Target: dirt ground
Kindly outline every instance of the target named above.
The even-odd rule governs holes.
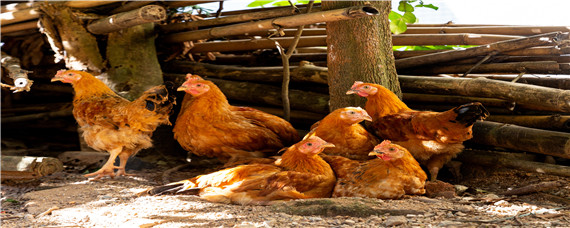
[[[399,200],[386,200],[355,198],[318,199],[281,202],[268,206],[247,206],[210,203],[192,195],[137,196],[140,191],[162,184],[166,167],[129,171],[137,176],[90,181],[77,172],[61,172],[42,178],[40,183],[2,184],[2,227],[215,227],[383,227],[388,226],[413,227],[570,227],[570,178],[505,169],[492,169],[481,167],[462,167],[463,177],[461,181],[447,181],[455,185],[457,196],[439,197],[414,196]],[[515,188],[552,181],[559,183],[560,187],[524,195],[505,196],[499,193]],[[165,176],[171,182],[214,170],[195,167],[189,167]]]

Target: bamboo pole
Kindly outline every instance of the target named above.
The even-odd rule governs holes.
[[[568,33],[563,33],[555,32],[551,33],[543,34],[529,37],[498,42],[487,45],[485,45],[469,48],[462,50],[455,50],[429,54],[426,55],[396,60],[396,66],[398,69],[402,69],[450,61],[488,54],[494,52],[502,53],[502,52],[526,48],[529,47],[554,44],[560,40],[568,39]]]
[[[238,40],[214,42],[195,43],[193,48],[190,49],[190,53],[217,52],[244,51],[262,49],[275,49],[275,42],[271,40],[265,39],[257,39],[253,40],[250,39],[246,40]],[[326,46],[326,36],[313,36],[309,37],[301,37],[297,46],[298,47],[307,47],[322,46]],[[289,47],[293,40],[294,39],[290,38],[271,38],[277,41],[285,48]]]
[[[214,2],[218,2],[221,0],[213,1],[201,1],[195,0],[197,1],[164,1],[164,4],[169,7],[172,8],[183,7],[192,5],[196,5],[201,4]]]
[[[211,78],[206,79],[215,83],[226,96],[228,99],[251,103],[278,106],[282,106],[281,92],[281,88],[278,86],[267,85],[248,82],[240,82]],[[292,89],[289,93],[292,109],[306,111],[323,114],[328,114],[328,95],[319,93],[297,90]],[[177,74],[165,73],[164,75],[165,79],[180,84],[185,80],[185,74]]]
[[[553,32],[570,32],[570,27],[566,26],[487,26],[453,27],[415,27],[411,26],[402,34],[430,34],[434,33],[438,34],[442,33],[446,34],[455,33],[464,33],[487,34],[514,35],[524,35],[522,36],[534,35]]]
[[[254,12],[235,15],[207,20],[193,21],[181,23],[175,23],[164,25],[159,28],[164,32],[169,33],[192,29],[200,27],[207,27],[223,25],[249,21],[256,20],[279,17],[288,16],[298,14],[294,8],[290,7],[285,7],[276,9]],[[317,10],[313,9],[315,11],[321,11],[320,6]]]
[[[509,25],[500,25],[482,24],[456,24],[452,22],[447,22],[449,23],[441,24],[409,24],[406,26],[411,27],[477,27],[496,26],[511,26]]]
[[[0,27],[0,30],[3,35],[5,35],[9,33],[25,30],[32,29],[38,29],[38,21],[29,21],[31,22],[18,23]]]
[[[166,19],[166,10],[162,6],[154,5],[147,5],[149,6],[144,6],[138,9],[127,12],[116,14],[103,19],[98,20],[92,23],[87,26],[88,31],[94,34],[105,34],[121,30],[122,29],[134,26],[151,22],[155,22],[160,21]]]
[[[553,55],[557,55],[570,54],[570,48],[561,48],[554,46],[546,46],[542,47],[534,47],[517,50],[512,51],[502,52],[501,55],[516,56],[536,56]],[[420,50],[416,51],[394,51],[394,58],[398,59],[411,57],[440,52],[449,51],[447,50]]]
[[[570,112],[570,90],[564,90],[524,84],[499,81],[481,78],[474,79],[466,78],[442,78],[414,76],[404,76],[400,75],[399,79],[401,86],[409,92],[418,91],[422,91],[422,93],[451,94],[457,94],[467,96],[471,96],[495,98],[507,100],[523,104],[532,104],[554,109],[563,112]]]
[[[544,76],[538,75],[539,76],[531,75],[524,75],[515,82],[520,83],[529,84],[547,87],[566,90],[570,90],[570,76],[556,75],[542,75]],[[478,78],[482,77],[495,80],[507,81],[511,81],[518,77],[518,75],[495,75],[481,74],[479,75],[475,74],[471,74],[465,77],[470,78]]]
[[[513,153],[486,151],[468,149],[458,155],[457,160],[470,164],[476,164],[486,166],[502,166],[519,170],[563,176],[570,177],[570,167],[562,165],[556,165],[539,162],[529,161],[517,158],[517,154]]]
[[[473,137],[472,142],[487,145],[505,148],[549,155],[565,158],[570,158],[570,133],[543,130],[493,122],[489,121],[477,121],[473,126]]]
[[[472,97],[451,95],[428,94],[414,93],[403,93],[403,101],[406,103],[413,103],[411,102],[420,103],[441,103],[449,105],[450,104],[456,104],[458,105],[475,102],[480,102],[486,107],[500,107],[508,109],[513,110],[515,105],[511,102],[505,100],[493,98]]]
[[[570,63],[570,56],[557,56],[553,55],[543,56],[512,56],[500,55],[496,55],[489,58],[485,63],[494,63],[517,62],[539,62],[548,61],[560,63]],[[445,64],[451,65],[474,64],[480,61],[486,57],[479,56],[477,57],[471,58],[454,61],[448,62]]]
[[[173,43],[196,40],[216,38],[226,36],[242,34],[251,32],[269,30],[276,27],[281,28],[290,28],[310,24],[333,21],[352,19],[368,16],[373,16],[378,14],[378,10],[370,6],[359,6],[355,7],[351,7],[335,10],[324,11],[278,18],[259,21],[219,27],[208,29],[185,32],[169,35],[164,38],[165,42]]]
[[[472,69],[476,64],[464,65],[429,66],[419,68],[409,69],[398,69],[398,72],[402,74],[428,75],[445,74],[461,74],[471,70],[471,73],[527,73],[550,74],[563,73],[558,63],[554,61],[537,61],[535,62],[523,62],[501,63],[496,63],[482,64],[473,69]]]
[[[37,6],[37,3],[33,2],[28,2],[24,3],[12,3],[0,6],[0,12],[2,13],[19,11],[31,8]]]
[[[479,34],[464,33],[460,34],[400,34],[393,36],[398,38],[398,40],[393,40],[393,45],[399,46],[402,45],[482,45],[515,39],[520,39],[525,37],[521,36],[497,35]]]
[[[101,1],[80,1],[75,0],[71,1],[68,1],[64,4],[67,6],[73,8],[91,8],[106,5],[118,2],[121,2],[119,1],[113,1],[109,0]]]
[[[557,115],[539,116],[517,115],[490,115],[486,120],[497,122],[512,124],[532,128],[542,129],[549,130],[557,131],[570,132],[570,116],[566,115]]]
[[[148,5],[156,2],[158,1],[131,1],[133,2],[124,1],[122,5],[114,9],[109,13],[114,14],[115,14],[129,11],[137,9],[146,5]]]
[[[40,12],[40,10],[36,7],[32,8],[31,8],[18,11],[2,13],[0,15],[0,26],[3,26],[16,23],[30,20],[39,18]]]

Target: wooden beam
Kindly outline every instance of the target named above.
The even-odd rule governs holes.
[[[473,126],[473,137],[472,142],[487,145],[517,150],[543,154],[566,158],[570,158],[570,133],[543,130],[519,126],[488,121],[477,121]]]
[[[121,30],[122,29],[142,24],[153,22],[157,22],[166,19],[166,10],[162,6],[154,5],[148,5],[137,9],[127,12],[117,14],[110,16],[106,18],[95,21],[87,26],[88,31],[94,34],[105,34]]]
[[[512,101],[523,104],[531,104],[545,107],[557,110],[561,112],[570,112],[570,90],[564,90],[531,85],[507,82],[481,78],[474,79],[466,78],[445,78],[433,77],[411,76],[404,76],[400,75],[399,80],[403,88],[407,88],[407,92],[420,91],[424,93],[449,94],[457,94],[467,96],[485,97],[502,99]]]
[[[379,11],[373,7],[369,6],[358,6],[334,10],[324,11],[297,15],[259,21],[219,27],[208,29],[185,32],[169,35],[164,38],[165,42],[173,43],[215,38],[233,35],[237,35],[250,32],[270,30],[276,27],[283,28],[291,28],[303,25],[333,21],[353,19],[368,16],[372,16],[377,15]]]
[[[396,60],[396,67],[399,69],[403,69],[438,63],[484,55],[491,53],[498,53],[537,46],[556,44],[555,43],[560,40],[568,39],[568,33],[563,33],[555,32],[553,33],[549,33],[523,38],[497,42],[487,45],[483,45],[462,50],[454,50],[435,53],[419,56],[401,59]]]

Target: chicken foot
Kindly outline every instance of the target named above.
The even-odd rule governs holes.
[[[110,156],[106,163],[97,171],[96,172],[84,175],[85,177],[89,177],[96,176],[92,179],[97,180],[105,176],[108,176],[114,179],[115,175],[114,169],[120,169],[120,167],[114,166],[114,163],[117,156],[122,152],[122,148],[117,148],[109,151],[110,155]]]
[[[134,174],[132,174],[126,173],[125,168],[127,162],[130,156],[130,153],[121,153],[117,156],[119,156],[120,162],[120,166],[116,168],[118,169],[116,173],[114,174],[117,176],[134,176]]]

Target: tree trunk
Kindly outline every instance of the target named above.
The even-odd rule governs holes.
[[[365,100],[355,96],[347,96],[346,92],[355,81],[363,81],[381,84],[401,96],[401,92],[397,77],[392,49],[392,39],[389,27],[388,15],[391,8],[391,1],[371,1],[370,4],[380,11],[378,16],[361,18],[352,20],[329,22],[327,24],[327,39],[329,75],[328,83],[330,88],[330,110],[334,110],[342,107],[351,106],[363,106]],[[336,9],[359,5],[363,5],[365,1],[322,1],[323,10]]]
[[[153,86],[158,85],[163,83],[161,68],[158,61],[155,46],[154,23],[148,23],[141,25],[135,26],[116,32],[110,33],[108,37],[107,56],[110,66],[108,78],[110,85],[114,85],[114,90],[126,98],[130,100],[136,99],[146,90]]]

